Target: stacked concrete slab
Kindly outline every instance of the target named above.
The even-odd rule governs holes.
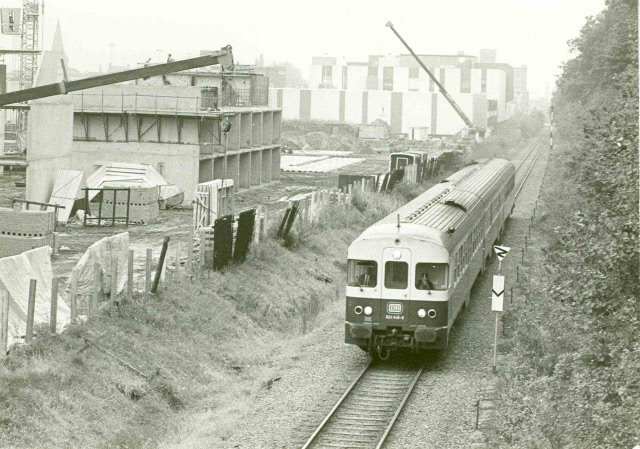
[[[136,224],[144,224],[149,223],[157,219],[159,215],[158,192],[158,187],[143,188],[141,187],[132,187],[129,201],[127,206],[127,198],[128,196],[126,191],[118,191],[115,201],[115,217],[126,217],[128,206],[129,212],[129,223]],[[108,222],[109,217],[114,217],[114,200],[111,191],[104,191],[104,195],[101,212],[102,217]],[[91,204],[91,217],[98,217],[98,207],[97,196]]]
[[[6,257],[16,255],[28,250],[43,246],[53,246],[53,235],[55,223],[55,213],[52,211],[18,211],[6,208],[0,208],[0,257]]]

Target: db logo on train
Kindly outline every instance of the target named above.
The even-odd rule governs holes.
[[[390,320],[403,320],[404,316],[398,314],[401,314],[403,310],[403,306],[402,303],[388,303],[387,306],[387,313],[388,313],[385,317],[385,319]]]

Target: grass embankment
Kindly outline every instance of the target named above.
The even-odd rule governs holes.
[[[599,17],[588,19],[579,37],[571,42],[574,58],[565,64],[554,98],[557,146],[551,154],[542,191],[536,239],[541,250],[537,262],[529,271],[538,275],[525,277],[522,288],[525,299],[508,317],[515,330],[508,344],[511,348],[495,438],[496,447],[549,448],[631,448],[640,442],[640,316],[638,224],[638,1],[611,0]]]
[[[348,245],[363,229],[424,190],[425,186],[402,185],[391,195],[370,194],[356,199],[353,207],[331,205],[325,208],[317,225],[305,236],[296,238],[289,250],[270,237],[253,247],[246,262],[196,281],[172,282],[144,308],[139,302],[124,304],[120,311],[105,311],[58,336],[48,337],[44,328],[33,345],[14,350],[0,366],[0,447],[40,448],[77,447],[121,447],[132,448],[153,447],[203,410],[219,410],[219,426],[233,426],[234,416],[248,409],[252,397],[271,381],[287,363],[293,363],[291,355],[303,349],[304,334],[331,320],[340,323],[343,312],[342,299]],[[141,376],[94,346],[84,347],[86,337],[132,365],[149,378]],[[334,283],[326,283],[316,278],[317,273],[330,277]]]

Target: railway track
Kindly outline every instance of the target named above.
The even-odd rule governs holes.
[[[304,445],[302,449],[339,448],[377,449],[381,448],[421,375],[425,366],[404,366],[378,365],[370,361],[345,392]]]
[[[548,136],[543,132],[540,137],[532,146],[525,156],[516,167],[516,174],[520,171],[523,166],[528,168],[517,189],[514,197],[517,198],[526,182],[541,153],[549,144]],[[525,164],[528,160],[531,164],[525,165]]]

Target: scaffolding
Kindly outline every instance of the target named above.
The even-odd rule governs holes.
[[[20,89],[27,89],[32,87],[37,69],[38,55],[34,52],[38,50],[39,44],[38,38],[39,32],[40,0],[23,0],[22,19],[21,50],[32,52],[20,54]],[[28,124],[28,112],[26,109],[17,111],[17,148],[19,153],[24,153],[26,149],[26,145]]]

